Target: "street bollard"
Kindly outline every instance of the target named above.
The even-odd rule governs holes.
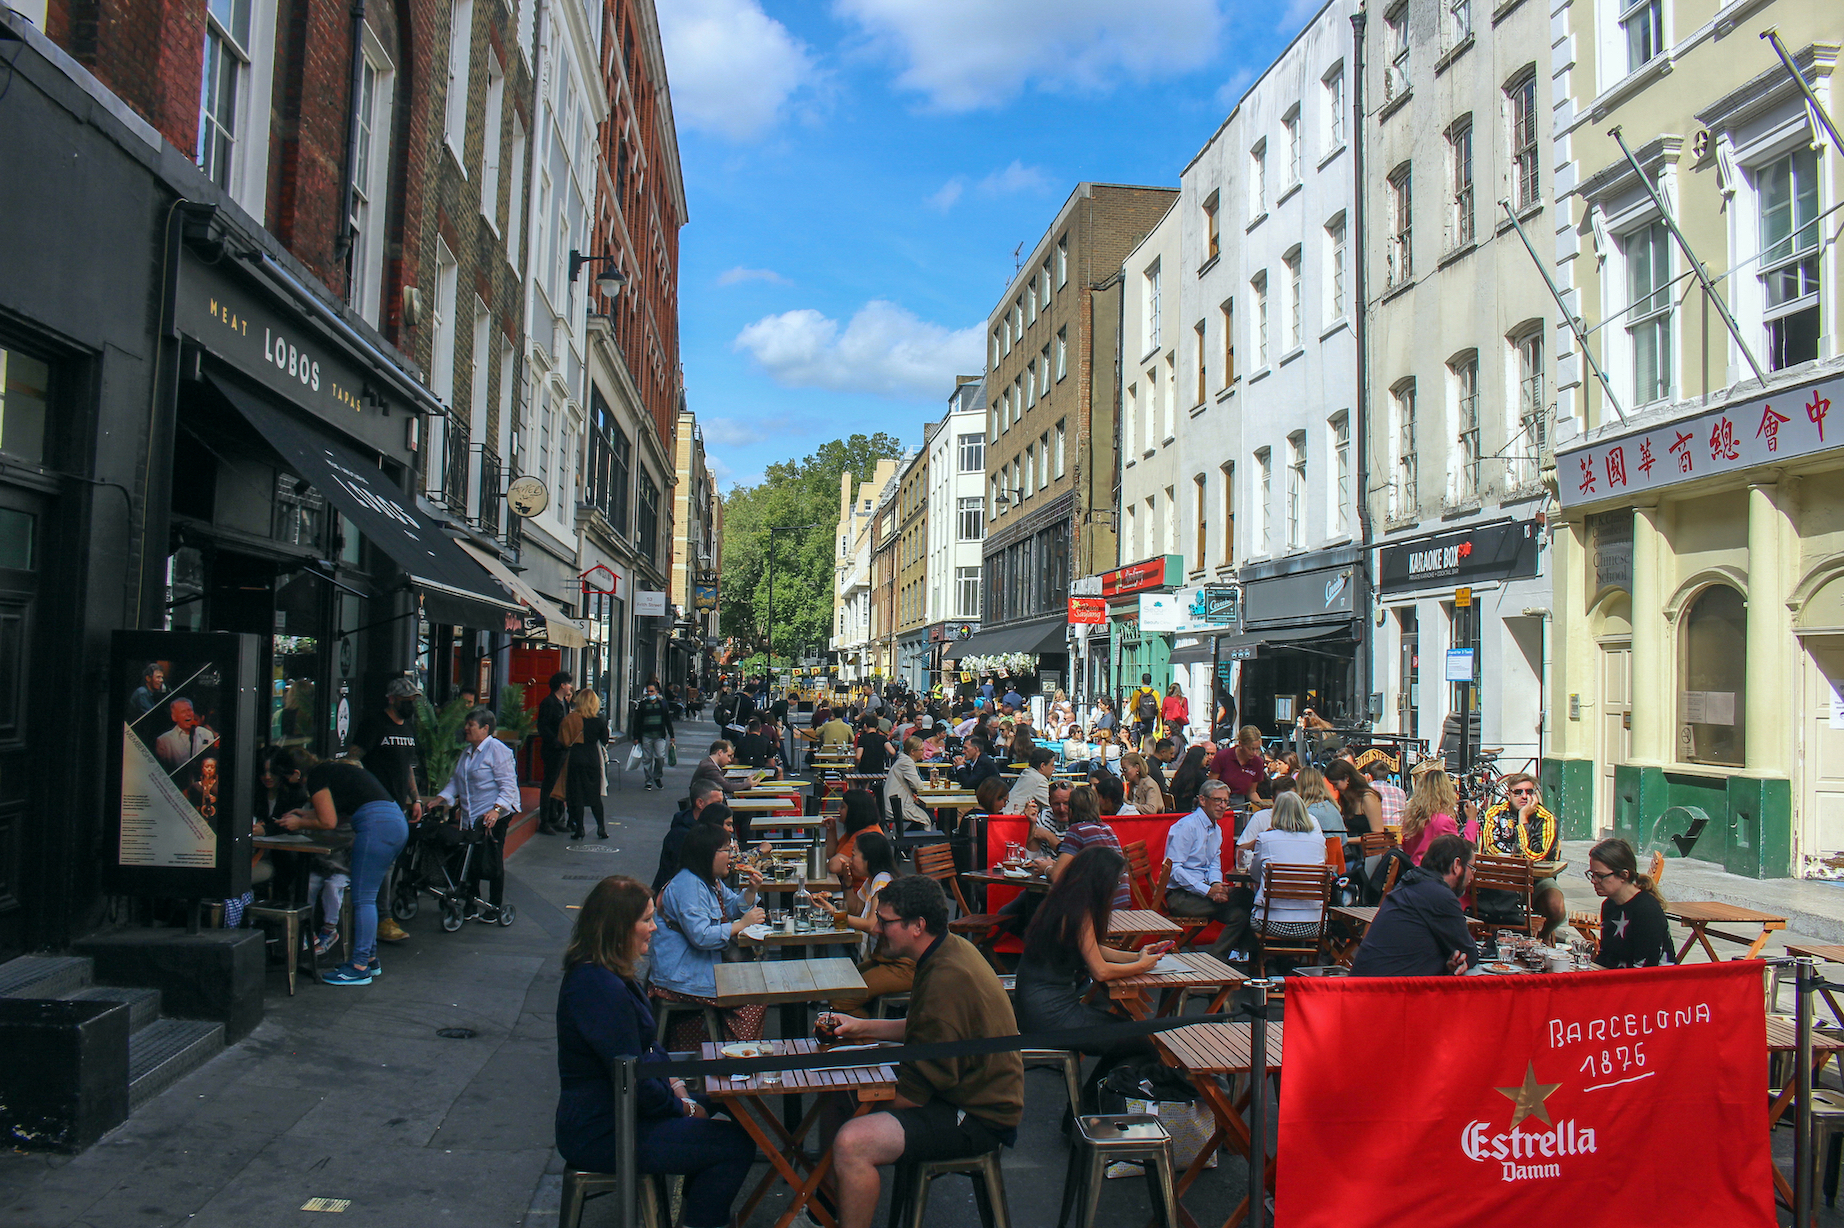
[[[1796,1113],[1794,1156],[1794,1225],[1803,1228],[1812,1221],[1814,1175],[1812,1102],[1813,1084],[1812,1053],[1814,1014],[1813,1009],[1816,975],[1816,961],[1810,957],[1798,957],[1795,961],[1795,1013],[1797,1029],[1797,1049],[1795,1057]]]
[[[638,1228],[636,1110],[638,1058],[622,1057],[615,1061],[613,1075],[617,1137],[627,1142],[618,1149],[616,1170],[617,1184],[617,1200],[620,1228]]]
[[[1267,1084],[1266,1067],[1268,994],[1272,984],[1267,978],[1248,981],[1245,986],[1251,997],[1251,1085],[1248,1120],[1250,1137],[1249,1160],[1249,1207],[1247,1221],[1249,1228],[1267,1228],[1265,1174],[1267,1155]]]

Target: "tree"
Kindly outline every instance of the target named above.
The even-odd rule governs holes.
[[[724,497],[724,533],[720,587],[720,629],[736,639],[745,657],[761,653],[767,645],[769,594],[767,562],[771,526],[813,526],[800,531],[774,534],[774,639],[779,657],[786,659],[813,645],[824,646],[832,636],[834,576],[841,476],[849,472],[855,481],[869,480],[879,460],[899,458],[904,450],[896,437],[880,432],[827,442],[806,458],[771,465],[759,485],[734,487]]]

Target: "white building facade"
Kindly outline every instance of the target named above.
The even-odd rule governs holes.
[[[939,675],[944,649],[979,629],[981,609],[981,546],[986,528],[985,456],[987,407],[984,376],[962,376],[949,400],[946,416],[930,426],[925,446],[928,466],[928,534],[926,595],[931,674]]]

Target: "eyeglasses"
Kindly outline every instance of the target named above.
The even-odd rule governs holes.
[[[876,927],[880,930],[887,926],[901,923],[908,919],[900,917],[886,917],[879,913],[875,918]]]
[[[1509,791],[1512,796],[1536,796],[1537,790],[1533,787],[1521,787],[1519,788],[1514,788]]]
[[[1607,878],[1617,878],[1621,876],[1616,872],[1608,872],[1598,873],[1590,869],[1584,871],[1584,876],[1592,882],[1597,884]]]

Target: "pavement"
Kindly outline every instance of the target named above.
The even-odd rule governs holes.
[[[344,1200],[342,1226],[548,1228],[556,1223],[563,1163],[551,1144],[556,1078],[554,1003],[574,906],[604,876],[620,872],[651,881],[661,838],[704,745],[717,734],[708,721],[681,724],[681,766],[668,769],[664,791],[642,792],[638,773],[627,773],[608,798],[610,839],[532,836],[509,861],[507,898],[518,907],[517,923],[504,929],[471,923],[455,934],[443,933],[428,901],[407,925],[411,939],[383,951],[386,974],[368,987],[338,988],[305,982],[288,998],[280,966],[271,967],[265,1020],[253,1033],[142,1107],[128,1122],[78,1157],[0,1152],[0,1223],[9,1228],[253,1228],[319,1223],[305,1207],[312,1199]],[[1026,1075],[1027,1110],[1018,1145],[1003,1155],[1008,1201],[1017,1228],[1049,1228],[1060,1202],[1067,1149],[1058,1129],[1064,1099],[1058,1072],[1034,1069]],[[1844,887],[1823,883],[1757,883],[1694,862],[1672,861],[1663,888],[1674,899],[1715,899],[1785,912],[1792,928],[1769,945],[1777,951],[1789,940],[1844,941]],[[1224,1155],[1183,1200],[1200,1224],[1220,1224],[1247,1188],[1245,1162]],[[979,1222],[966,1181],[938,1181],[926,1217],[929,1228],[959,1228]],[[1102,1193],[1101,1216],[1123,1223],[1147,1223],[1152,1212],[1142,1181],[1114,1180]],[[1599,908],[1582,871],[1589,844],[1566,845],[1565,891],[1572,909]],[[617,1219],[611,1199],[597,1199],[586,1208],[584,1228],[605,1228]],[[770,1228],[786,1199],[776,1192],[742,1228]],[[445,1040],[436,1032],[457,1027],[475,1035]],[[1789,1152],[1788,1132],[1779,1130],[1776,1151]]]

